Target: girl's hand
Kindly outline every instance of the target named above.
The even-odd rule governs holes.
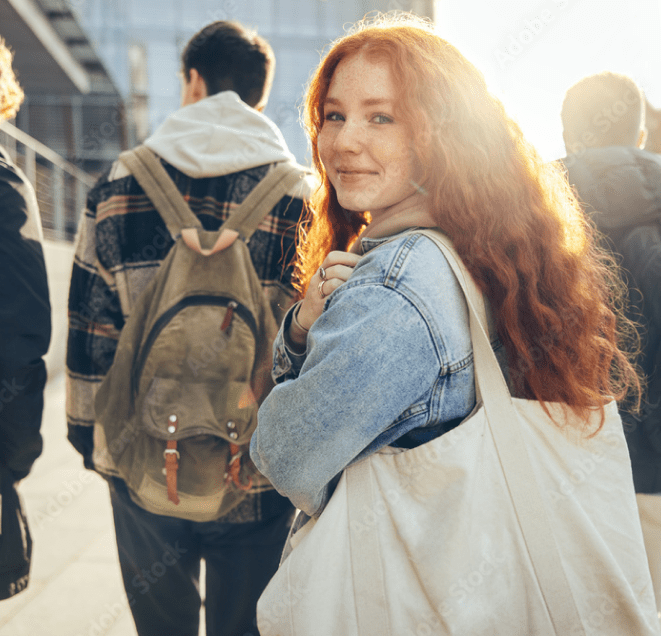
[[[308,287],[306,294],[297,311],[296,320],[292,322],[289,332],[290,339],[297,345],[303,345],[306,339],[307,332],[322,312],[326,297],[334,291],[349,278],[355,265],[359,262],[361,256],[349,252],[333,251],[323,261],[322,265],[312,278]],[[297,329],[297,323],[303,329]]]

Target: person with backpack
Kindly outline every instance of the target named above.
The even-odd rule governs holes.
[[[217,21],[205,27],[189,41],[182,55],[182,105],[140,147],[124,153],[89,194],[79,233],[70,289],[67,364],[67,413],[70,441],[83,456],[85,465],[108,479],[124,587],[139,635],[197,636],[201,604],[199,585],[201,559],[206,563],[206,635],[256,635],[255,602],[277,567],[294,509],[256,469],[247,452],[259,405],[270,390],[271,347],[280,321],[296,297],[291,278],[297,228],[310,187],[307,172],[295,162],[276,126],[261,113],[269,95],[275,63],[269,43],[237,23]]]
[[[604,72],[583,78],[567,91],[562,108],[563,137],[568,155],[562,160],[567,169],[567,176],[586,212],[604,236],[604,244],[617,259],[628,293],[628,314],[638,325],[638,338],[631,341],[631,354],[638,354],[637,361],[647,380],[645,399],[639,413],[632,413],[625,401],[620,408],[632,464],[634,484],[657,605],[661,610],[661,473],[661,156],[646,150],[645,98],[637,84],[630,77],[610,72]]]

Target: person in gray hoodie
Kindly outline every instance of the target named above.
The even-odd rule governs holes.
[[[646,139],[645,116],[645,99],[639,87],[631,78],[610,72],[585,77],[567,91],[562,108],[563,136],[568,155],[562,160],[567,169],[567,176],[586,212],[604,235],[604,244],[621,266],[621,271],[629,296],[628,316],[639,324],[638,337],[631,340],[631,354],[639,354],[637,361],[647,381],[647,390],[641,409],[637,414],[626,403],[620,406],[630,453],[640,515],[657,604],[661,609],[661,450],[661,156],[643,149]]]
[[[162,219],[133,176],[118,161],[90,192],[79,232],[69,298],[69,332],[67,358],[67,413],[70,441],[82,455],[86,467],[99,471],[109,482],[121,570],[129,603],[139,636],[197,636],[201,603],[199,584],[201,558],[206,562],[206,636],[256,634],[255,611],[257,599],[277,567],[294,510],[290,503],[273,489],[249,495],[226,515],[214,521],[197,522],[149,513],[132,500],[125,484],[104,461],[104,436],[95,421],[94,400],[98,386],[112,364],[120,333],[137,298],[152,279],[174,243]],[[158,157],[206,231],[215,231],[278,162],[294,160],[278,128],[261,112],[267,101],[275,64],[270,46],[260,37],[236,23],[218,21],[207,26],[192,38],[182,54],[182,108],[171,114],[145,143]],[[292,279],[296,232],[310,186],[301,167],[301,182],[277,203],[252,236],[247,246],[258,276],[278,322],[296,299]]]

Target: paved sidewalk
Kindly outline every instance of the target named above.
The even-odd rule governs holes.
[[[19,484],[33,540],[32,566],[29,587],[12,598],[0,602],[0,636],[137,636],[121,581],[108,488],[105,481],[96,474],[83,468],[82,459],[66,439],[64,360],[66,344],[66,310],[73,249],[71,244],[46,241],[44,247],[50,287],[53,323],[53,337],[46,361],[49,374],[42,427],[44,450],[28,477]],[[201,635],[205,632],[201,615]]]
[[[34,544],[30,583],[26,590],[10,599],[0,602],[0,636],[136,636],[135,630],[121,582],[107,485],[99,476],[83,469],[82,460],[66,439],[64,375],[61,374],[48,383],[42,430],[45,446],[30,475],[20,483],[19,489],[23,497]]]
[[[31,576],[28,588],[11,599],[0,601],[0,636],[136,636],[135,630],[121,582],[107,485],[98,475],[83,469],[82,460],[66,439],[64,361],[66,341],[66,309],[73,250],[72,244],[46,241],[44,247],[51,295],[53,330],[51,346],[46,359],[49,374],[42,427],[44,450],[29,476],[18,485],[24,502],[33,541]]]
[[[45,241],[44,249],[48,273],[52,308],[53,334],[50,349],[46,357],[49,379],[45,394],[45,410],[41,429],[44,440],[44,451],[27,478],[18,485],[23,498],[33,541],[32,564],[29,587],[14,597],[0,602],[0,636],[137,636],[122,584],[115,541],[110,501],[106,482],[96,474],[83,468],[82,459],[66,439],[64,359],[67,335],[67,300],[73,253],[72,244]],[[204,610],[200,622],[200,636],[204,635]]]

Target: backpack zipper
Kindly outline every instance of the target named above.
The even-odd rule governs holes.
[[[232,298],[207,295],[197,295],[184,298],[162,314],[154,324],[146,339],[140,355],[132,383],[133,398],[137,395],[139,384],[143,369],[150,351],[156,339],[160,333],[176,314],[188,307],[202,305],[226,306],[233,305],[233,310],[250,328],[256,342],[258,338],[256,321],[249,309]]]

